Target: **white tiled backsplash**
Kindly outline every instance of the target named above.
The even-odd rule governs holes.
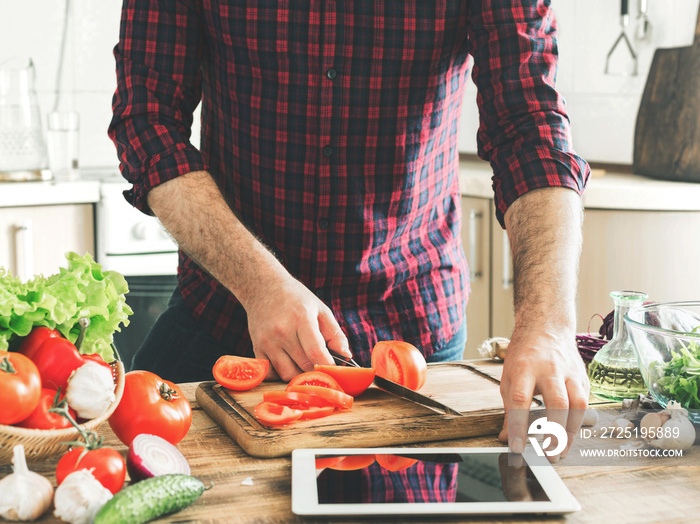
[[[593,161],[628,164],[632,162],[634,129],[637,110],[655,48],[684,46],[692,43],[699,0],[647,0],[652,28],[651,41],[642,43],[633,39],[638,7],[637,0],[630,0],[631,11],[630,26],[626,29],[639,54],[639,75],[634,77],[604,75],[605,56],[620,32],[619,0],[554,0],[552,4],[559,22],[560,62],[558,85],[566,100],[571,118],[575,147],[584,158]],[[70,20],[60,109],[76,109],[81,115],[80,164],[85,167],[117,165],[116,151],[106,133],[111,116],[111,102],[115,87],[114,61],[112,50],[118,39],[121,0],[71,0],[73,15]],[[47,113],[54,104],[55,83],[65,0],[0,0],[0,61],[12,56],[32,56],[37,70],[37,87],[42,112]],[[469,153],[476,152],[476,130],[478,126],[474,87],[471,82],[467,90],[460,131],[460,150]],[[194,129],[193,138],[198,136],[198,129]],[[625,57],[620,46],[620,57]]]

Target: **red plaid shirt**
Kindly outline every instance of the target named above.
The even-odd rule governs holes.
[[[460,198],[458,182],[457,128],[470,54],[474,57],[473,79],[478,87],[481,123],[478,135],[480,156],[491,161],[498,218],[525,191],[546,186],[563,186],[582,192],[589,168],[571,149],[569,124],[563,101],[553,87],[557,56],[554,18],[547,1],[328,1],[124,0],[120,42],[115,48],[118,82],[109,134],[117,145],[123,175],[134,187],[124,194],[133,205],[147,212],[146,194],[152,187],[191,171],[209,170],[235,214],[277,255],[289,271],[331,306],[359,361],[369,363],[369,350],[379,338],[411,341],[428,355],[448,342],[463,321],[468,289],[466,263],[460,241]],[[245,312],[233,295],[180,252],[179,287],[195,315],[214,336],[229,342],[233,353],[252,354]],[[201,152],[189,143],[192,112],[202,99]]]

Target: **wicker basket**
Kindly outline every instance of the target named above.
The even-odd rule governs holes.
[[[80,438],[79,432],[74,428],[52,430],[30,429],[4,425],[0,425],[0,465],[10,464],[13,453],[13,446],[23,443],[27,461],[36,462],[52,457],[68,449],[64,442],[73,441]],[[125,383],[125,369],[122,361],[118,360],[111,364],[113,368],[116,383],[115,394],[115,399],[106,412],[99,417],[90,420],[81,426],[95,432],[99,426],[109,418],[118,405],[122,397]]]

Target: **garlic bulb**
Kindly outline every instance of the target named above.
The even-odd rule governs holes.
[[[696,435],[695,429],[688,416],[688,411],[675,401],[671,401],[663,412],[670,417],[663,425],[659,431],[660,437],[652,441],[650,445],[663,449],[672,449],[683,450],[692,447],[695,441]]]
[[[20,444],[13,447],[13,473],[0,480],[0,516],[4,519],[26,521],[34,520],[41,516],[51,505],[53,494],[53,487],[50,481],[37,473],[29,471],[26,462],[24,447]]]
[[[112,493],[97,480],[89,470],[83,469],[70,473],[56,489],[54,500],[54,515],[64,521],[73,524],[85,524],[92,523],[96,514],[112,497]]]
[[[640,432],[642,437],[647,443],[657,439],[657,436],[661,434],[661,429],[665,423],[669,420],[669,416],[664,411],[656,413],[648,413],[640,420]]]
[[[111,371],[106,367],[95,362],[88,361],[76,370],[69,380],[66,395],[66,399],[69,406],[76,411],[81,418],[90,419],[100,416],[107,410],[116,397],[114,392],[115,386]]]

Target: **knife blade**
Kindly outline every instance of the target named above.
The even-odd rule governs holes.
[[[432,398],[417,392],[411,389],[389,380],[375,375],[373,383],[381,389],[400,397],[441,412],[446,415],[463,416],[463,414],[448,406],[439,402]]]
[[[378,388],[410,401],[437,411],[447,415],[463,416],[465,415],[448,406],[441,403],[434,399],[390,380],[375,375],[373,382]],[[351,358],[346,357],[328,348],[329,353],[337,363],[353,367],[362,367]]]

